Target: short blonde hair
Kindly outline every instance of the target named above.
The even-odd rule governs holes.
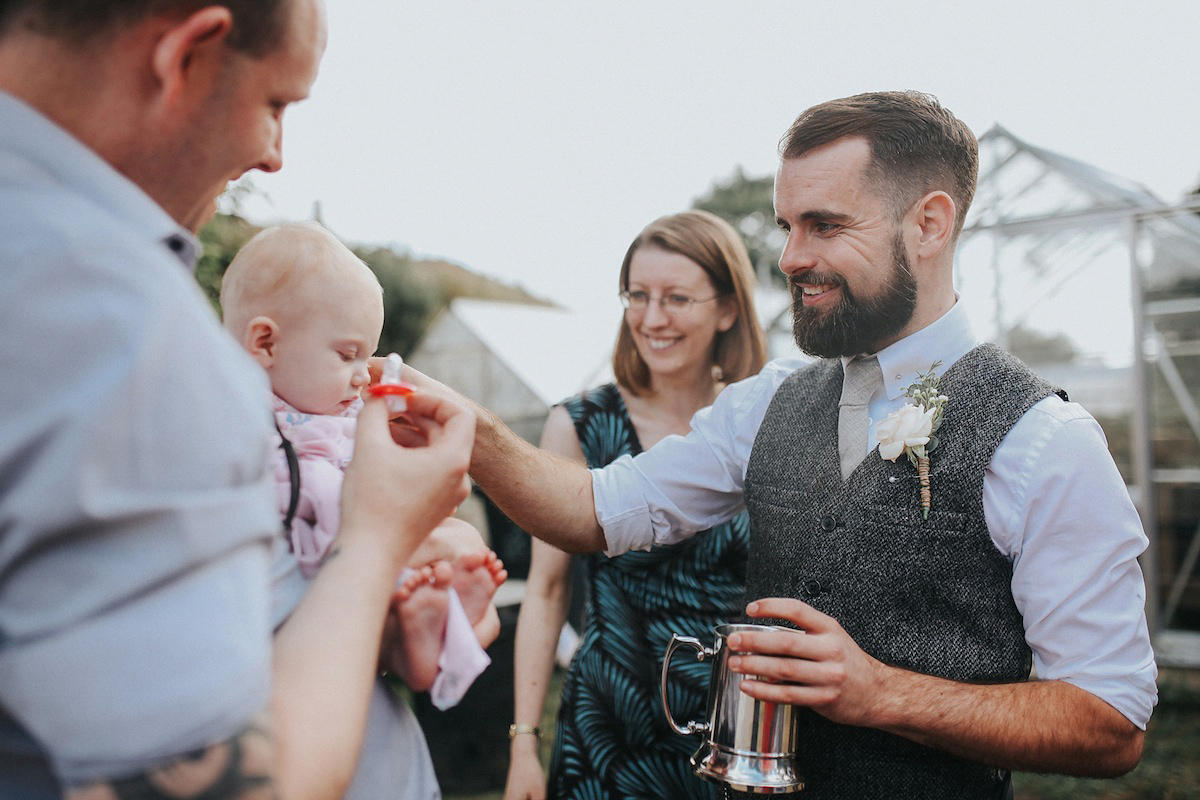
[[[733,382],[757,373],[765,363],[765,344],[753,302],[753,293],[756,282],[744,242],[730,224],[710,212],[695,210],[662,217],[647,225],[632,242],[623,260],[619,279],[620,291],[628,291],[630,269],[633,255],[639,248],[650,245],[685,256],[704,270],[719,296],[732,299],[738,316],[729,330],[717,333],[714,341],[713,364],[720,368],[724,382]],[[612,368],[618,384],[637,397],[650,389],[650,372],[635,345],[626,320],[622,320],[612,359]]]
[[[237,253],[222,278],[219,299],[225,326],[239,336],[251,319],[259,315],[276,316],[305,313],[307,306],[296,299],[301,298],[312,304],[319,304],[321,280],[340,278],[339,271],[350,265],[359,265],[378,286],[378,281],[367,265],[330,232],[314,221],[280,225],[262,230],[248,241]]]

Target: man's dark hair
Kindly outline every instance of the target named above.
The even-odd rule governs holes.
[[[253,57],[260,57],[272,51],[283,40],[292,0],[0,0],[0,39],[20,27],[35,33],[80,44],[121,27],[158,14],[176,14],[183,17],[207,6],[218,5],[228,8],[233,15],[233,27],[227,40],[230,47]]]
[[[814,149],[847,137],[862,137],[869,144],[872,155],[866,177],[879,183],[881,191],[897,216],[902,216],[913,203],[930,191],[941,190],[950,195],[957,207],[955,235],[960,233],[976,187],[978,167],[978,143],[972,131],[933,97],[917,91],[866,93],[822,103],[803,112],[785,133],[779,146],[783,160],[797,158]]]

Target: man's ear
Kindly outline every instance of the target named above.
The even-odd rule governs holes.
[[[257,362],[265,369],[269,369],[273,363],[277,349],[279,333],[279,327],[275,321],[266,316],[257,316],[248,323],[242,343],[244,347]]]
[[[919,257],[927,259],[934,258],[950,244],[953,238],[956,219],[956,204],[946,192],[938,190],[929,193],[916,203],[910,211],[917,229],[916,252]]]
[[[232,13],[224,6],[213,5],[201,8],[167,27],[156,42],[152,56],[152,68],[163,100],[168,104],[176,103],[194,82],[202,69],[212,70],[217,66],[218,48],[222,47],[233,25]],[[204,82],[211,80],[211,75]]]

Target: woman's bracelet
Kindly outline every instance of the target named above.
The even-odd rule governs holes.
[[[531,734],[540,739],[542,735],[538,726],[526,724],[512,723],[509,728],[509,736],[510,740],[519,735],[526,734]]]

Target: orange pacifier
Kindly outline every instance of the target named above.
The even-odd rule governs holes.
[[[374,397],[384,397],[390,412],[395,413],[400,413],[407,410],[407,398],[415,392],[415,387],[400,380],[400,376],[403,366],[402,358],[397,353],[391,353],[385,358],[379,383],[367,387],[366,392]]]

